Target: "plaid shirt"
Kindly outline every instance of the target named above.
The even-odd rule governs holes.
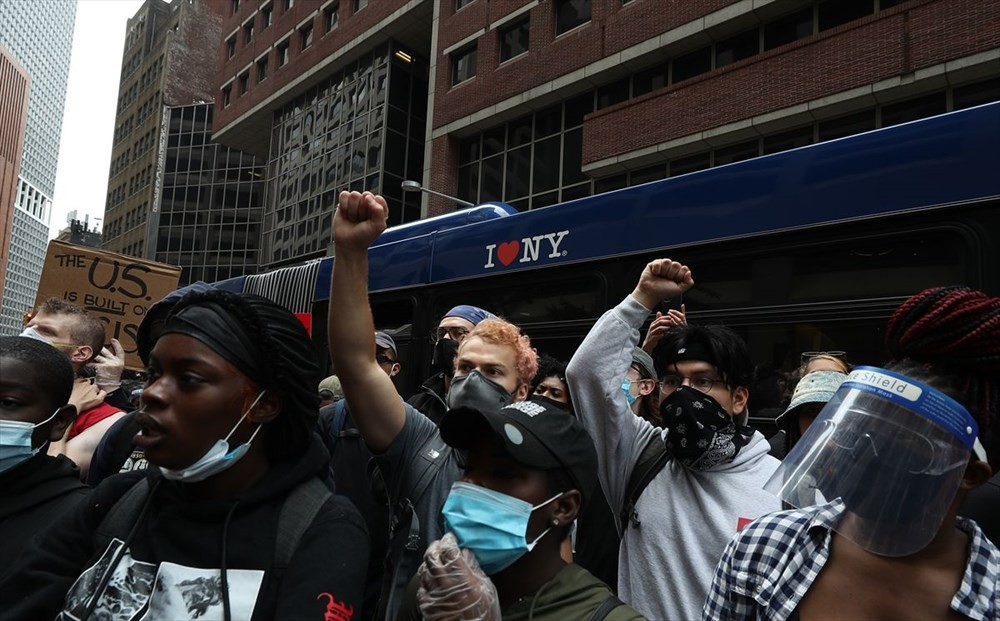
[[[842,504],[835,502],[799,510],[777,512],[760,518],[743,529],[727,546],[719,563],[703,613],[703,620],[738,620],[785,621],[798,606],[829,558],[831,531],[842,511]],[[975,621],[988,621],[1000,618],[1000,550],[986,539],[977,525],[969,519],[957,518],[957,527],[970,536],[969,559],[960,588],[951,601],[950,609]]]

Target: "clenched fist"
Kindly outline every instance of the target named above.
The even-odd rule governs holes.
[[[681,263],[664,258],[652,261],[646,266],[632,295],[638,302],[648,309],[652,310],[663,300],[681,295],[695,284],[689,268]]]
[[[372,194],[371,192],[344,191],[340,193],[338,207],[335,213],[333,225],[333,235],[337,251],[353,251],[366,252],[371,243],[387,228],[388,204],[382,196]]]

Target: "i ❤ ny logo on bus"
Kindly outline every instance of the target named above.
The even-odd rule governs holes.
[[[569,232],[567,229],[559,232],[550,233],[517,239],[497,244],[490,244],[485,247],[487,258],[484,269],[495,268],[495,260],[504,266],[508,266],[515,262],[522,263],[532,263],[538,261],[541,256],[551,259],[566,256],[567,252],[559,248],[562,242]]]

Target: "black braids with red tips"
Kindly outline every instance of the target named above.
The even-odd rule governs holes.
[[[886,344],[892,358],[898,361],[909,361],[922,366],[926,371],[958,389],[959,400],[972,412],[980,426],[980,437],[994,466],[1000,465],[1000,443],[994,442],[994,435],[1000,423],[1000,299],[966,287],[941,287],[926,290],[906,300],[889,319],[886,334]]]

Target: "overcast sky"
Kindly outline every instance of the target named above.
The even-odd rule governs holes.
[[[75,209],[81,221],[89,213],[92,225],[95,217],[102,219],[107,188],[121,60],[128,19],[142,6],[142,0],[78,0],[71,61],[50,226],[50,238],[66,226],[67,213]]]

